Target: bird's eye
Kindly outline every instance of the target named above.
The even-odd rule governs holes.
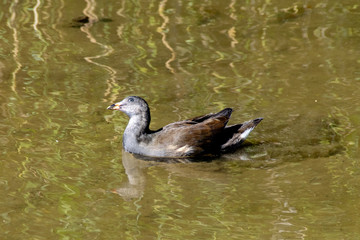
[[[134,102],[134,98],[129,98],[128,101],[130,102]]]

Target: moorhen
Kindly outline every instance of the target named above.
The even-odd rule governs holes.
[[[223,153],[235,150],[246,138],[253,129],[260,123],[263,118],[259,118],[242,123],[229,126],[226,126],[232,112],[232,108],[227,108],[217,113],[212,113],[190,119],[169,124],[155,131],[149,129],[150,121],[150,111],[147,102],[139,96],[130,96],[117,103],[110,105],[108,109],[115,110],[119,110],[127,114],[130,119],[123,135],[123,148],[128,152],[145,156],[150,157],[181,158],[205,157],[210,156],[217,156]]]

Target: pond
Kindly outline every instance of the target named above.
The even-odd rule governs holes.
[[[0,139],[1,153],[0,196],[0,239],[357,239],[360,233],[360,166],[359,162],[360,106],[360,6],[356,0],[340,1],[245,1],[227,0],[223,1],[117,0],[52,1],[36,0],[3,0],[0,9]],[[239,123],[259,117],[265,118],[249,136],[243,147],[232,153],[207,161],[185,162],[160,162],[141,159],[122,150],[122,134],[129,119],[125,114],[105,108],[129,95],[140,95],[149,103],[152,115],[151,129],[157,129],[169,123],[232,107],[234,111],[229,124]]]

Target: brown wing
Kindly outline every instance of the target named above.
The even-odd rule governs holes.
[[[193,118],[188,120],[189,121],[197,122],[198,123],[202,122],[210,118],[215,118],[221,116],[227,116],[229,119],[232,112],[232,109],[230,108],[226,108],[221,111],[217,113],[212,113],[196,117]]]
[[[225,109],[217,114],[210,114],[184,121],[174,123],[166,126],[153,137],[154,143],[170,148],[177,149],[176,151],[183,151],[183,155],[194,155],[203,154],[204,152],[215,153],[220,151],[221,144],[218,137],[225,127],[230,117],[232,110],[230,109]]]

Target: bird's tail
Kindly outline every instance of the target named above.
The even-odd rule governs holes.
[[[252,120],[242,123],[243,124],[238,124],[226,127],[224,130],[223,140],[223,144],[221,146],[221,151],[224,152],[229,152],[234,150],[239,147],[241,143],[245,140],[250,133],[263,119],[264,118],[259,118]]]

